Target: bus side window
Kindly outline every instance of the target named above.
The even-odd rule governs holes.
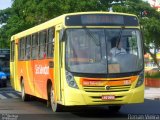
[[[39,59],[42,59],[46,57],[46,46],[45,48],[46,43],[47,33],[45,29],[43,32],[42,30],[39,34]]]
[[[53,56],[54,52],[53,53],[54,49],[54,41],[55,33],[55,29],[54,28],[50,28],[48,31],[48,35],[47,44],[46,42],[47,45],[47,49],[48,47],[47,52],[47,58],[52,58],[54,55]]]
[[[25,54],[25,38],[21,38],[19,42],[20,43],[19,46],[19,60],[24,60]]]
[[[37,59],[38,57],[38,33],[36,33],[32,35],[32,51],[31,54],[32,52],[31,57],[33,59]]]
[[[29,60],[31,55],[30,56],[31,52],[31,36],[30,35],[26,37],[26,41],[25,50],[25,59],[28,60]]]

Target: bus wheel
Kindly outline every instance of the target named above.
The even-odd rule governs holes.
[[[50,90],[50,101],[51,107],[54,113],[55,112],[60,112],[61,110],[61,106],[56,102],[53,88],[52,87],[51,85]]]
[[[108,106],[110,111],[113,112],[119,112],[120,108],[121,110],[121,105],[118,105],[114,106]]]
[[[21,96],[23,101],[28,101],[29,99],[29,95],[25,93],[25,89],[24,82],[22,80],[21,87]]]

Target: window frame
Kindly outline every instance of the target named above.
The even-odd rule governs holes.
[[[54,49],[55,35],[55,27],[51,27],[49,28],[48,29],[48,38],[46,43],[47,49],[47,58],[49,59],[54,57]],[[53,33],[51,35],[54,35],[52,36],[51,36],[51,40],[50,38],[50,33]],[[51,47],[51,51],[49,51],[50,49]]]
[[[31,35],[27,35],[29,36],[26,36],[25,43],[25,55],[24,59],[26,60],[30,60],[31,59]],[[27,48],[28,43],[29,43],[30,46],[28,47]],[[28,51],[29,53],[29,59],[28,56]],[[30,49],[29,50],[29,51],[26,50]],[[29,41],[29,42],[28,42],[28,41]]]
[[[39,33],[37,32],[33,34],[32,33],[31,40],[32,38],[31,42],[31,60],[35,60],[38,59],[38,55],[39,53],[38,52],[39,50],[38,46],[39,42],[38,44],[39,39],[38,35],[39,37]],[[33,56],[33,51],[35,48],[35,53],[36,53],[34,57]],[[34,35],[35,37],[35,39],[33,39]],[[33,42],[35,43],[37,44],[33,44]],[[37,54],[36,51],[36,49],[37,50]],[[37,48],[38,48],[38,49],[37,49]]]
[[[23,37],[19,39],[18,53],[19,55],[18,56],[18,60],[21,60],[19,61],[25,60],[25,49],[26,37]]]
[[[39,34],[38,39],[39,37],[38,44],[38,59],[45,59],[46,57],[46,53],[47,55],[46,51],[46,47],[47,35],[47,30],[46,29],[39,32]],[[42,35],[42,36],[41,37],[41,35]],[[41,42],[42,42],[42,43],[41,44]]]

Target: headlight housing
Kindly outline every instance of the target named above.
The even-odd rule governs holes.
[[[76,82],[73,76],[70,72],[66,71],[66,79],[67,83],[70,87],[78,89],[77,83]]]
[[[144,80],[144,71],[142,71],[139,75],[138,80],[136,86],[137,87],[141,86],[143,84]]]

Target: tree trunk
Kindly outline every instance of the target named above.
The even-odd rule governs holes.
[[[158,60],[157,59],[157,55],[155,54],[157,54],[155,50],[154,49],[154,53],[152,53],[148,47],[144,46],[144,50],[145,49],[147,53],[149,53],[151,57],[153,60],[153,61],[157,66],[160,71],[160,66]]]

